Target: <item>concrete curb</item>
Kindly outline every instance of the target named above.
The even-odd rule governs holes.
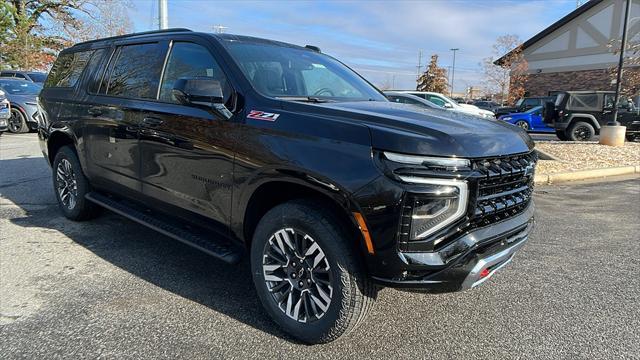
[[[534,180],[534,184],[549,184],[597,178],[604,178],[614,176],[636,174],[640,174],[640,166],[626,166],[624,167],[618,167],[584,170],[567,172],[550,174],[536,174]]]

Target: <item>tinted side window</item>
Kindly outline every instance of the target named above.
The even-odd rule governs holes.
[[[160,45],[156,43],[128,45],[120,47],[111,68],[110,76],[106,93],[108,95],[133,98],[138,98],[155,99],[160,79],[161,70],[164,59],[163,55],[163,51]]]
[[[176,80],[185,77],[209,77],[219,81],[222,86],[225,102],[229,99],[231,92],[226,77],[209,51],[202,46],[193,43],[181,42],[176,42],[172,47],[163,77],[161,87],[159,99],[165,101],[178,102],[173,96],[171,91]]]
[[[436,104],[436,105],[443,106],[445,105],[445,101],[439,98],[440,97],[433,96],[429,96],[428,100]]]
[[[17,73],[16,72],[15,77],[21,79],[27,79],[25,78],[27,77],[22,74]]]
[[[13,73],[5,72],[0,72],[0,77],[14,77],[14,74]]]
[[[93,51],[82,51],[84,52],[67,53],[60,56],[58,58],[54,64],[45,83],[44,87],[73,87],[75,86]]]

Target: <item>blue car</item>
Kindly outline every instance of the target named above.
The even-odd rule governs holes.
[[[542,116],[542,106],[538,106],[532,108],[527,111],[520,113],[513,113],[505,115],[500,116],[499,120],[505,121],[520,127],[525,130],[529,132],[546,132],[555,133],[555,129],[546,125],[543,121]]]

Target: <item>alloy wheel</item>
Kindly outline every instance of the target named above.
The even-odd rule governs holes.
[[[24,126],[24,121],[22,113],[19,110],[15,109],[11,109],[11,117],[9,118],[8,125],[9,131],[13,133],[18,133],[22,131],[22,127]]]
[[[304,323],[316,321],[325,315],[330,305],[333,294],[332,277],[329,264],[324,252],[317,242],[310,236],[301,231],[290,228],[285,228],[277,231],[270,237],[264,248],[262,265],[264,278],[268,290],[276,304],[284,314],[296,321]]]
[[[67,159],[62,159],[58,164],[56,171],[56,179],[57,189],[60,200],[64,206],[71,210],[75,208],[77,201],[78,192],[77,189],[77,180],[71,164]]]
[[[519,121],[515,124],[519,127],[526,131],[529,130],[529,126],[527,122],[525,121]]]
[[[579,126],[574,129],[575,138],[581,141],[585,141],[590,139],[591,135],[591,130],[584,126]]]

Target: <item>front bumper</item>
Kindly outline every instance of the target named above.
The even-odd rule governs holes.
[[[495,272],[509,263],[515,254],[526,242],[534,226],[534,206],[532,201],[524,212],[514,217],[492,225],[469,232],[442,249],[432,252],[398,253],[407,269],[402,276],[390,279],[377,277],[372,278],[380,285],[390,287],[411,289],[434,293],[459,291],[473,288],[481,284],[492,276]],[[420,268],[426,269],[421,275]]]

